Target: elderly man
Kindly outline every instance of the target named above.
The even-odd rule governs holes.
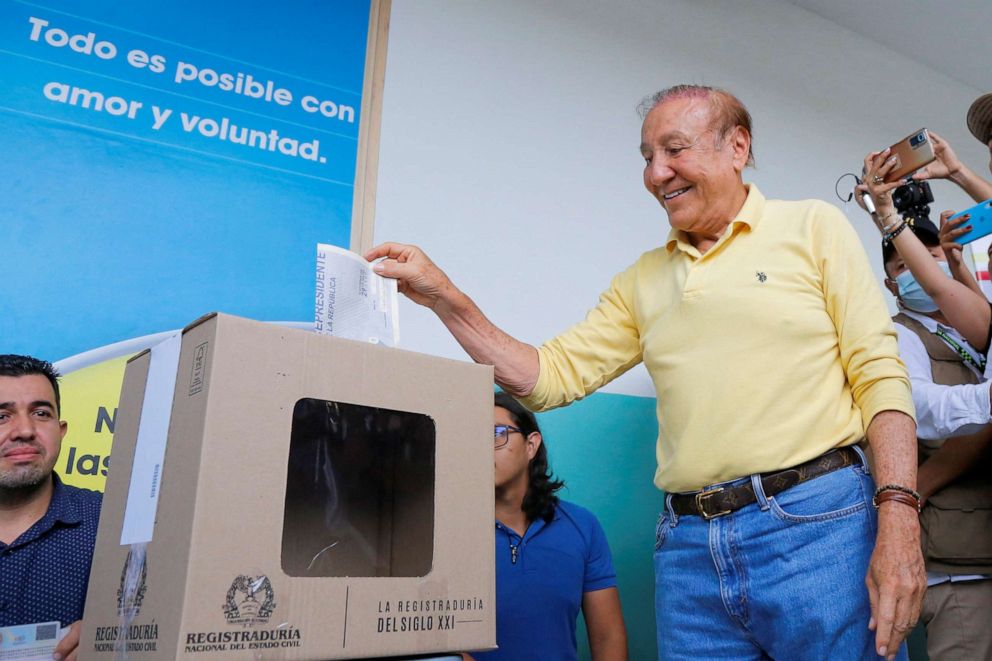
[[[753,184],[744,184],[741,171],[751,162],[751,117],[738,99],[723,90],[681,84],[645,100],[641,136],[645,186],[666,211],[672,228],[664,245],[645,254],[616,277],[584,321],[537,349],[502,333],[417,247],[386,243],[368,252],[368,259],[386,257],[375,267],[414,301],[432,308],[474,360],[494,365],[498,382],[534,410],[560,406],[586,395],[643,361],[656,386],[659,429],[655,483],[668,494],[656,535],[656,617],[661,659],[870,658],[905,654],[901,641],[917,620],[925,581],[919,543],[913,410],[905,368],[898,358],[891,323],[859,240],[842,213],[825,203],[766,200]],[[857,445],[867,437],[873,449],[877,493]]]
[[[99,493],[64,485],[53,471],[68,426],[59,420],[60,398],[56,372],[50,363],[26,356],[0,355],[0,627],[56,621],[71,629],[55,650],[55,659],[75,659],[102,497]]]

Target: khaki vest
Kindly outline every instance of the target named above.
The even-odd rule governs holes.
[[[992,445],[972,468],[954,482],[930,497],[920,515],[923,554],[929,571],[957,574],[992,574]],[[934,383],[942,385],[976,384],[982,381],[965,363],[961,356],[919,322],[900,312],[892,320],[917,333],[929,355]],[[920,464],[935,452],[918,443]]]

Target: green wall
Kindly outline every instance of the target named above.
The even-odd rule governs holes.
[[[628,631],[630,656],[632,660],[657,659],[653,603],[654,587],[653,556],[655,522],[662,506],[662,494],[653,484],[657,430],[654,398],[597,393],[568,407],[538,415],[549,453],[552,469],[566,484],[560,495],[593,511],[603,525],[608,537],[618,576],[618,584]],[[581,658],[590,659],[584,626],[579,633]]]

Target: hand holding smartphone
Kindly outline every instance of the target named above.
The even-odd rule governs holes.
[[[904,178],[919,169],[936,160],[932,142],[926,128],[922,128],[889,147],[890,155],[896,157],[896,164],[884,177],[885,183],[892,183]]]
[[[948,220],[949,223],[966,215],[970,216],[968,223],[971,227],[969,231],[955,239],[955,242],[963,245],[988,235],[992,233],[992,199],[980,203],[966,210],[951,216]]]

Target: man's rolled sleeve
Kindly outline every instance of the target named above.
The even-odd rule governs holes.
[[[916,420],[907,369],[899,357],[895,331],[866,255],[857,234],[840,211],[824,203],[824,212],[820,218],[815,233],[823,277],[824,298],[837,332],[840,357],[855,401],[861,411],[865,429],[879,412],[890,410],[901,411]]]

